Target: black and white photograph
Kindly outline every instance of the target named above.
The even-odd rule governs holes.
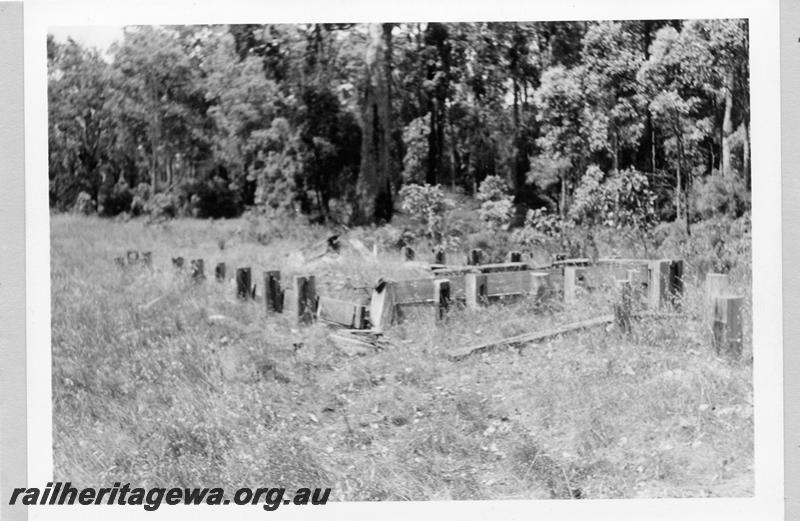
[[[753,196],[759,182],[757,149],[751,142],[751,26],[747,18],[685,18],[537,20],[532,9],[530,21],[375,21],[291,23],[48,25],[46,38],[52,480],[80,487],[220,487],[228,497],[243,487],[253,487],[248,499],[272,511],[310,489],[300,506],[342,502],[748,498],[756,496],[754,367],[770,348],[754,334]],[[272,505],[266,486],[287,490]]]

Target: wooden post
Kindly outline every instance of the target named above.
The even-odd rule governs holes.
[[[548,272],[540,272],[534,271],[530,273],[530,294],[536,298],[541,299],[546,297],[550,290],[549,284],[550,284]]]
[[[487,289],[487,276],[484,274],[468,273],[465,276],[465,288],[466,304],[469,309],[477,309],[486,304],[488,292]]]
[[[568,304],[574,303],[577,299],[576,292],[578,281],[583,278],[584,273],[584,269],[576,266],[564,266],[564,302]]]
[[[139,252],[134,250],[130,250],[126,252],[127,264],[132,265],[136,264],[139,260]]]
[[[743,344],[743,330],[742,309],[744,300],[742,296],[723,295],[715,297],[713,307],[713,345],[717,354],[737,359],[741,357]]]
[[[224,262],[221,262],[216,265],[215,270],[215,279],[219,282],[224,282],[226,278],[226,266]]]
[[[264,284],[265,306],[267,313],[274,312],[282,313],[283,307],[283,293],[281,289],[281,278],[280,271],[276,270],[264,272]]]
[[[172,258],[172,263],[174,268],[179,269],[183,269],[184,263],[184,258],[182,257],[175,257],[177,258]]]
[[[726,274],[712,273],[708,273],[705,280],[706,300],[708,304],[712,306],[715,298],[727,293],[729,289],[729,276]]]
[[[389,280],[379,279],[372,293],[369,309],[369,316],[373,331],[380,332],[386,330],[393,322],[395,318],[395,304],[394,283]]]
[[[295,276],[293,281],[298,323],[303,324],[308,324],[313,322],[316,312],[316,299],[315,278],[312,274],[305,276]]]
[[[475,249],[470,250],[467,261],[467,265],[479,265],[482,263],[483,253],[482,249]]]
[[[248,266],[244,268],[238,268],[236,272],[237,297],[244,300],[250,299],[252,298],[251,279],[251,270]]]
[[[617,301],[614,305],[614,311],[616,324],[623,333],[630,333],[631,329],[632,297],[632,286],[630,280],[617,280]]]
[[[507,262],[512,263],[517,263],[522,262],[522,255],[520,251],[510,251],[507,255]]]
[[[143,263],[146,267],[151,268],[152,266],[152,252],[150,251],[145,251],[147,252],[142,252],[142,259]]]
[[[444,249],[442,248],[437,248],[435,251],[435,262],[436,264],[445,265],[446,263],[446,254]]]
[[[413,249],[411,247],[405,246],[402,250],[403,257],[405,261],[414,261],[415,259],[415,253]]]
[[[684,265],[683,260],[671,260],[669,267],[669,287],[668,289],[671,302],[673,305],[680,306],[682,302],[684,287]]]
[[[435,321],[436,325],[441,325],[445,323],[450,302],[450,281],[447,279],[438,279],[434,281],[434,299]]]
[[[650,261],[648,265],[649,269],[648,292],[648,307],[652,310],[659,310],[667,300],[670,281],[670,260],[658,260]]]
[[[200,282],[205,279],[204,270],[204,263],[203,259],[195,259],[191,261],[191,277],[194,282]]]

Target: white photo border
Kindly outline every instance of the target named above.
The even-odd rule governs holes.
[[[367,0],[310,0],[282,2],[146,0],[137,2],[39,1],[25,2],[25,103],[27,303],[28,485],[41,487],[52,478],[52,441],[49,210],[48,205],[46,35],[50,26],[166,24],[289,23],[328,21],[382,22],[391,21],[497,21],[746,18],[750,21],[751,120],[753,184],[752,195],[753,247],[753,334],[754,356],[755,494],[752,498],[495,501],[364,502],[332,503],[322,507],[284,507],[268,514],[275,519],[305,519],[318,516],[334,519],[400,519],[441,516],[463,519],[590,519],[594,521],[630,519],[700,519],[704,520],[773,519],[783,518],[783,400],[781,268],[781,190],[779,46],[779,0],[750,1],[744,0],[682,0],[658,3],[615,0],[532,1],[412,0],[379,3]],[[154,513],[136,507],[93,506],[89,507],[30,507],[28,519],[100,519],[115,518],[213,519],[222,515],[262,519],[266,512],[257,507],[161,507]]]

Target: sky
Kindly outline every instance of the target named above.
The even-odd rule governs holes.
[[[57,42],[66,42],[69,37],[83,46],[97,48],[101,53],[105,54],[112,43],[122,38],[123,32],[123,26],[60,26],[58,27],[50,27],[48,33],[53,35]]]

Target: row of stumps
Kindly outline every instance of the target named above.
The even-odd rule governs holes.
[[[311,275],[293,276],[293,289],[294,307],[298,323],[305,324],[313,322],[316,316],[318,298],[316,290],[315,277]],[[265,270],[263,274],[263,281],[265,309],[267,313],[283,313],[285,306],[285,299],[286,293],[281,286],[281,274],[279,270]],[[256,295],[256,286],[252,282],[252,275],[251,268],[245,267],[236,269],[236,276],[237,298],[244,300],[254,299]]]
[[[477,266],[483,264],[485,256],[482,249],[476,248],[471,250],[467,253],[466,264],[472,266]],[[434,265],[445,265],[447,260],[447,252],[442,248],[438,248],[434,250]],[[401,255],[405,261],[414,261],[416,258],[416,253],[414,249],[409,246],[404,246],[401,250]],[[510,251],[506,256],[506,262],[513,263],[522,262],[522,252],[518,251]]]
[[[116,265],[123,268],[131,266],[142,265],[146,267],[152,267],[152,252],[146,251],[128,250],[124,256],[115,257],[114,261]]]

